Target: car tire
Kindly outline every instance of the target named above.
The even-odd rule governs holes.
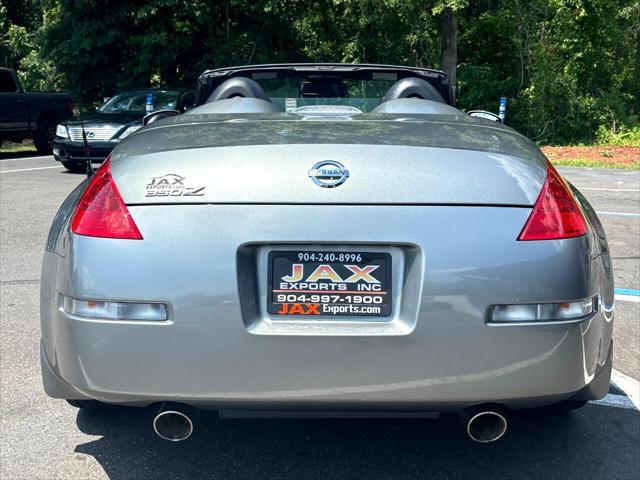
[[[65,400],[73,407],[85,410],[98,411],[102,411],[114,409],[116,406],[95,400],[90,399],[88,400]]]
[[[43,154],[50,154],[53,150],[51,145],[54,137],[57,124],[56,119],[48,117],[39,122],[34,139],[34,144],[38,153]]]
[[[69,162],[61,161],[62,165],[69,171],[75,173],[85,173],[86,171],[86,162],[81,163]]]

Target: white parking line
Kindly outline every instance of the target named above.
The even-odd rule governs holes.
[[[640,382],[614,369],[612,370],[611,383],[626,394],[637,409],[640,409]]]
[[[640,189],[633,189],[611,188],[600,188],[580,187],[576,187],[581,191],[600,191],[621,192],[640,192]]]
[[[61,165],[57,165],[55,166],[42,167],[28,168],[22,169],[4,170],[0,170],[0,174],[11,173],[28,171],[39,170],[50,169],[59,168],[63,168],[63,166]]]
[[[615,294],[615,296],[614,297],[616,301],[624,301],[636,303],[640,303],[640,296],[635,295]]]
[[[606,216],[611,216],[632,217],[640,217],[640,213],[630,212],[623,212],[601,211],[597,211],[595,212],[599,215]]]
[[[613,368],[611,376],[611,384],[618,389],[622,391],[625,395],[607,394],[602,400],[593,400],[588,403],[610,407],[627,409],[640,410],[640,382],[614,369]]]
[[[625,395],[619,395],[607,394],[603,399],[599,400],[593,400],[588,403],[592,404],[601,405],[603,406],[637,410],[637,408],[630,398]]]

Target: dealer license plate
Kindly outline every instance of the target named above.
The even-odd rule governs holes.
[[[332,251],[308,251],[273,251],[269,253],[267,310],[269,314],[285,316],[308,316],[312,318],[319,315],[338,316],[389,316],[391,312],[391,255],[387,253]]]

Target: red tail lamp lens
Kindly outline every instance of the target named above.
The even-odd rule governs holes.
[[[121,197],[111,175],[110,168],[110,157],[99,170],[95,173],[78,204],[72,220],[71,230],[75,234],[94,237],[140,240],[143,238]]]
[[[582,212],[574,197],[566,184],[552,165],[548,163],[546,180],[529,217],[518,239],[523,241],[540,240],[552,240],[582,236],[587,233],[586,222]]]

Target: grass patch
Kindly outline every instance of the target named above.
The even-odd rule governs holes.
[[[631,163],[618,163],[610,161],[605,161],[582,158],[573,158],[571,159],[559,159],[551,160],[551,163],[555,166],[587,167],[594,168],[608,168],[615,169],[636,170],[640,170],[640,161]]]
[[[601,126],[597,133],[598,145],[604,145],[627,146],[640,147],[640,126],[629,128],[622,128],[619,132],[613,133],[609,130]]]
[[[22,143],[11,143],[3,144],[0,148],[0,153],[35,153],[36,151],[35,147],[32,142],[24,142]]]

